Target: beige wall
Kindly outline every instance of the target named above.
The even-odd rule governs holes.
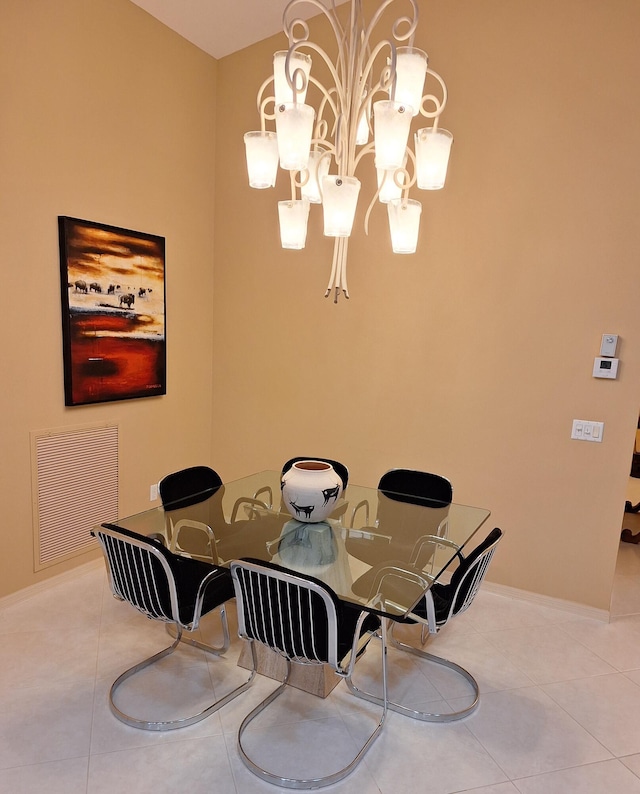
[[[348,259],[352,300],[335,306],[323,297],[332,251],[315,208],[306,252],[284,252],[278,247],[275,201],[288,195],[284,173],[275,191],[250,191],[245,184],[242,132],[256,127],[255,92],[267,72],[278,37],[216,63],[125,0],[5,0],[0,7],[0,259],[2,270],[2,458],[0,467],[3,507],[0,597],[69,566],[33,574],[29,431],[112,420],[120,426],[121,514],[148,506],[148,486],[169,470],[196,462],[211,462],[226,479],[305,453],[335,456],[349,464],[354,482],[372,483],[390,466],[411,466],[442,472],[453,480],[456,500],[491,507],[492,521],[508,533],[490,574],[496,582],[607,609],[639,402],[640,336],[636,291],[639,246],[637,130],[639,126],[640,8],[634,0],[541,0],[536,4],[495,0],[432,0],[424,6],[418,41],[447,81],[451,102],[442,121],[457,137],[447,190],[425,196],[421,245],[415,257],[392,257],[388,252],[385,213],[375,211],[371,236],[355,235]],[[64,213],[167,236],[168,390],[167,397],[76,408],[63,407],[56,216]],[[617,382],[593,380],[590,373],[603,331],[620,333],[621,376]],[[606,440],[600,445],[570,441],[572,418],[604,420]]]
[[[0,597],[87,559],[33,574],[29,431],[110,421],[120,427],[120,510],[123,515],[149,506],[149,485],[174,468],[195,462],[211,462],[213,222],[216,62],[168,30],[127,0],[3,0],[0,7],[0,261],[2,276],[0,301],[3,330],[2,352],[0,485],[2,492]],[[168,389],[166,397],[71,408],[64,408],[57,215],[70,215],[166,236],[167,267]]]
[[[281,36],[219,61],[214,316],[214,457],[227,476],[278,464],[295,453],[335,456],[350,466],[353,480],[372,484],[386,468],[408,465],[449,475],[458,501],[487,506],[507,535],[490,574],[495,582],[607,610],[640,398],[640,316],[638,310],[639,212],[637,131],[640,127],[640,5],[634,0],[542,0],[532,3],[497,0],[428,0],[417,39],[450,87],[450,105],[441,121],[457,138],[446,191],[423,195],[424,213],[419,254],[409,257],[390,256],[384,212],[376,210],[369,239],[359,231],[349,246],[350,301],[335,305],[323,298],[332,247],[321,235],[320,212],[314,207],[305,252],[282,251],[277,244],[276,200],[288,197],[288,179],[281,173],[275,191],[252,191],[246,186],[241,133],[258,126],[254,95],[269,70],[272,51],[285,43]],[[591,369],[604,331],[620,334],[621,373],[615,383],[591,378]],[[604,443],[591,445],[570,440],[572,418],[605,421]],[[370,179],[362,189],[370,197]]]

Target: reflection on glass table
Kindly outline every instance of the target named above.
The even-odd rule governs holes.
[[[154,535],[177,552],[225,565],[234,559],[246,557],[276,562],[289,569],[314,576],[332,587],[338,597],[366,609],[391,617],[400,617],[409,613],[429,586],[444,577],[446,569],[455,561],[458,550],[464,549],[491,513],[486,509],[453,503],[444,509],[440,503],[416,505],[393,499],[374,488],[349,484],[334,512],[323,524],[303,524],[292,519],[280,500],[280,471],[264,471],[222,484],[216,493],[188,506],[175,509],[158,507],[118,520],[117,525],[145,535]],[[354,542],[367,552],[356,557],[348,551]],[[399,575],[382,574],[381,568],[392,566]],[[404,569],[411,575],[405,577],[400,574]]]

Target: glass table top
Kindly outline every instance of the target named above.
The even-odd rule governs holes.
[[[318,523],[304,523],[292,517],[281,500],[281,471],[264,471],[223,484],[216,492],[195,495],[185,502],[163,505],[118,520],[115,525],[161,540],[170,550],[224,566],[234,559],[248,557],[276,563],[290,570],[315,577],[331,587],[340,599],[390,617],[400,617],[409,612],[434,581],[446,581],[459,549],[473,548],[483,537],[473,538],[491,513],[483,508],[424,500],[418,505],[408,502],[405,495],[349,483],[329,519]]]

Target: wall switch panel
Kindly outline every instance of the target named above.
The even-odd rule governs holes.
[[[604,357],[615,357],[618,340],[618,335],[610,334],[604,334],[602,337],[601,349],[600,350],[600,355]]]
[[[150,486],[150,501],[154,501],[158,499],[158,484],[154,484]]]
[[[593,442],[602,442],[604,423],[600,422],[583,420],[573,420],[571,438],[577,440],[581,440]]]
[[[594,359],[593,377],[611,379],[617,379],[619,359],[615,358],[602,357],[598,357]]]

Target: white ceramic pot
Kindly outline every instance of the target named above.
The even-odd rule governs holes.
[[[343,486],[342,481],[331,464],[322,461],[312,460],[303,460],[295,463],[282,477],[282,493],[284,504],[292,516],[299,521],[307,523],[316,523],[325,520],[334,509],[343,492]]]

